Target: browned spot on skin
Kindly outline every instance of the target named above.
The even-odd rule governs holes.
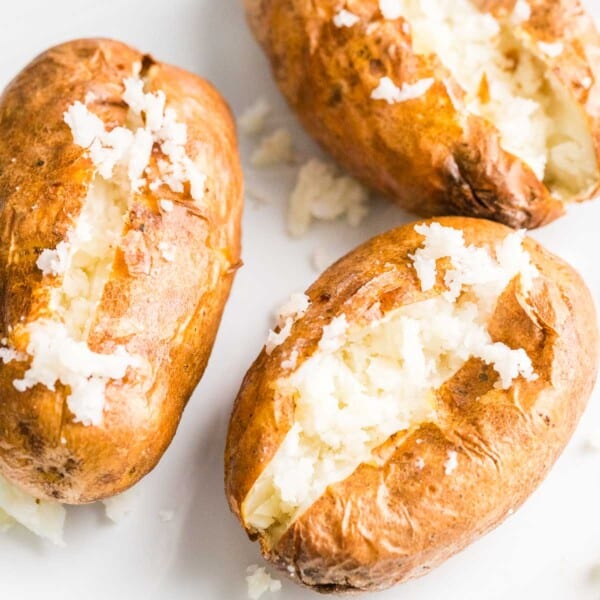
[[[118,479],[118,475],[114,473],[110,472],[112,473],[106,473],[102,475],[98,478],[98,482],[103,486],[117,481]]]
[[[333,89],[329,98],[328,105],[333,108],[342,101],[343,95],[343,91],[341,86],[337,85]]]
[[[384,64],[381,60],[377,59],[371,59],[369,62],[369,69],[371,74],[376,77],[382,77],[386,75],[386,68]]]
[[[22,421],[18,425],[18,431],[23,436],[25,445],[34,456],[39,456],[43,454],[45,445],[43,439],[33,432],[29,424]]]
[[[467,412],[468,407],[491,390],[498,379],[498,375],[492,366],[486,364],[480,359],[472,358],[465,363],[454,376],[444,383],[436,392],[437,399],[445,409],[451,412]]]

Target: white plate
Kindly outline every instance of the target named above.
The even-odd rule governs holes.
[[[208,370],[185,413],[178,435],[158,467],[139,486],[132,515],[118,526],[108,523],[101,505],[69,509],[65,548],[52,548],[18,527],[0,537],[0,598],[81,600],[112,599],[242,600],[246,598],[245,569],[252,563],[262,564],[257,547],[249,542],[228,509],[223,492],[222,456],[228,416],[241,379],[264,341],[274,308],[293,291],[303,291],[317,275],[311,267],[310,254],[319,246],[334,259],[365,239],[411,217],[385,202],[377,202],[365,225],[356,231],[342,224],[316,226],[303,240],[291,240],[285,233],[286,200],[294,180],[293,167],[256,171],[247,168],[247,188],[271,201],[260,207],[248,199],[244,225],[244,267],[238,275]],[[594,566],[600,564],[600,454],[585,449],[585,440],[600,427],[600,409],[597,393],[570,445],[546,481],[520,511],[495,531],[422,579],[376,596],[381,599],[443,600],[599,600],[600,576],[594,578]],[[239,0],[18,0],[2,3],[2,39],[0,57],[0,84],[5,85],[33,56],[53,44],[77,37],[100,35],[120,39],[209,78],[219,87],[237,113],[260,96],[267,96],[276,108],[272,123],[287,125],[293,132],[301,155],[307,158],[318,151],[297,126],[272,83],[264,60],[246,28]],[[600,298],[600,203],[573,208],[567,217],[533,235],[572,263],[583,273],[596,298]],[[285,581],[279,599],[292,600],[315,598],[313,594]],[[164,523],[158,516],[161,509],[175,509],[174,520]],[[254,144],[241,137],[243,154],[247,158]],[[600,2],[591,0],[596,13],[600,16]]]

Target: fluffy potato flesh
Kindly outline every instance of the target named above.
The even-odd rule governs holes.
[[[70,336],[77,341],[86,341],[99,303],[114,266],[115,255],[124,231],[125,220],[128,210],[130,192],[121,186],[98,175],[90,185],[80,213],[77,219],[69,246],[63,248],[65,267],[60,287],[54,288],[51,293],[50,308],[63,322]]]
[[[445,274],[449,289],[443,295],[395,309],[376,321],[348,325],[344,315],[325,328],[317,351],[293,373],[277,382],[275,394],[294,399],[294,422],[280,449],[251,490],[243,508],[244,516],[250,526],[265,532],[274,544],[295,519],[321,496],[329,485],[346,479],[362,463],[377,464],[378,458],[373,451],[391,437],[437,419],[435,404],[436,391],[473,357],[493,365],[500,376],[498,387],[509,389],[515,377],[536,378],[529,358],[523,349],[512,349],[491,339],[487,326],[497,299],[512,280],[518,277],[524,294],[528,293],[537,272],[522,248],[520,234],[511,234],[496,248],[494,257],[485,249],[465,246],[461,231],[434,225],[417,229],[425,235],[425,246],[414,254],[414,266],[425,289],[433,287],[436,277],[436,261],[445,259],[453,262],[455,268]]]
[[[545,62],[540,58],[544,45],[528,48],[515,32],[520,18],[518,11],[497,18],[489,13],[483,13],[469,0],[399,0],[399,10],[411,27],[414,49],[417,54],[435,54],[449,70],[466,93],[467,110],[488,120],[498,128],[504,149],[522,159],[548,187],[554,193],[567,200],[585,193],[598,184],[600,177],[592,136],[583,111],[567,89],[558,82]],[[549,51],[558,52],[564,50],[560,42]]]

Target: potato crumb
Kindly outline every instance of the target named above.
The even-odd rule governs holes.
[[[36,266],[41,270],[44,276],[55,276],[64,275],[68,268],[70,261],[70,244],[64,241],[61,241],[54,250],[46,249],[43,251],[36,262]]]
[[[519,24],[525,22],[529,20],[531,16],[531,8],[526,0],[517,0],[512,15],[512,23]]]
[[[451,475],[458,466],[457,452],[453,451],[448,451],[448,458],[444,465],[445,469],[445,475]]]
[[[101,502],[104,504],[106,516],[113,522],[118,524],[130,516],[134,509],[140,493],[139,488],[134,487],[120,494],[104,500]]]
[[[282,586],[280,581],[271,577],[263,567],[259,567],[256,565],[252,565],[247,568],[246,578],[248,589],[248,596],[250,600],[259,600],[264,594],[269,592],[274,593],[279,592]]]
[[[259,98],[249,107],[245,110],[239,118],[238,121],[240,128],[244,133],[251,136],[261,133],[265,127],[266,120],[272,109],[266,98]]]
[[[175,515],[175,511],[172,509],[165,509],[159,511],[159,519],[163,522],[170,522],[174,519]]]
[[[301,293],[294,293],[290,298],[278,311],[276,327],[280,329],[278,333],[273,330],[269,331],[265,348],[267,355],[272,354],[273,350],[284,342],[290,335],[293,324],[305,314],[311,303],[309,297]]]
[[[166,199],[161,199],[159,203],[160,204],[160,208],[165,212],[169,213],[173,211],[174,207],[174,205],[173,201]]]
[[[297,366],[297,362],[299,354],[297,350],[293,350],[288,359],[282,361],[281,365],[284,370],[294,370]]]
[[[346,27],[351,27],[360,21],[360,17],[353,13],[345,9],[342,9],[334,16],[333,21],[335,26],[339,28]]]
[[[403,11],[402,2],[399,0],[379,0],[379,4],[381,12],[385,19],[393,20],[397,19],[402,16]]]
[[[342,346],[345,340],[345,335],[348,328],[348,323],[345,315],[343,314],[332,320],[330,324],[324,327],[321,339],[319,342],[319,350],[330,353],[334,352]]]
[[[157,245],[163,259],[168,262],[174,262],[176,253],[176,248],[172,245],[166,242],[161,242]]]
[[[389,104],[399,103],[415,99],[423,96],[431,87],[435,81],[433,78],[422,79],[412,84],[404,83],[400,89],[390,78],[386,76],[381,78],[378,87],[372,91],[371,98],[375,100],[384,100]]]
[[[58,545],[64,545],[63,536],[66,513],[64,506],[56,502],[36,499],[15,486],[0,475],[0,531],[7,530],[13,523],[19,523],[36,535]]]
[[[594,432],[590,434],[587,440],[587,447],[592,450],[600,451],[600,428]]]
[[[423,470],[425,466],[425,462],[423,458],[422,459],[421,457],[416,460],[415,465],[418,470]]]
[[[368,205],[369,194],[363,186],[348,175],[339,174],[335,166],[317,159],[311,159],[300,169],[295,187],[290,197],[288,216],[288,228],[291,235],[297,237],[304,235],[307,231],[313,219],[331,221],[344,216],[350,225],[356,227],[362,222],[369,212]]]
[[[293,155],[293,142],[291,134],[285,128],[279,128],[273,133],[262,138],[258,146],[253,153],[251,157],[251,164],[255,167],[262,168],[292,161]]]
[[[564,49],[564,45],[560,42],[548,43],[542,42],[538,42],[538,46],[541,51],[551,58],[555,58],[561,55]]]

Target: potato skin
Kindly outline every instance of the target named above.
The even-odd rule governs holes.
[[[516,228],[535,228],[562,216],[564,207],[524,162],[502,149],[498,130],[482,118],[466,114],[463,91],[436,55],[422,56],[413,53],[411,33],[403,29],[404,20],[386,21],[380,12],[378,0],[357,0],[345,6],[361,19],[354,27],[336,27],[332,21],[341,4],[333,0],[244,0],[250,26],[268,56],[277,84],[309,133],[342,165],[371,188],[386,195],[406,209],[423,216],[460,215],[488,218]],[[585,113],[594,141],[597,157],[600,162],[600,73],[596,56],[600,50],[600,36],[578,0],[530,0],[531,18],[516,29],[523,42],[547,63],[554,76],[571,91]],[[393,105],[370,99],[382,76],[389,76],[398,84],[432,77],[436,81],[427,94],[416,100]],[[516,0],[477,0],[482,10],[495,13],[513,9]],[[565,46],[561,56],[551,59],[538,50],[537,41],[554,42],[559,39]],[[597,188],[574,200],[585,200],[596,196]],[[594,83],[589,90],[582,83],[587,77]]]
[[[92,91],[97,99],[87,105],[111,127],[125,124],[127,108],[121,99],[124,78],[132,75],[134,63],[140,63],[150,91],[162,89],[188,131],[187,153],[207,175],[205,200],[199,205],[186,193],[151,192],[146,186],[133,200],[123,232],[136,231],[131,239],[142,240],[142,260],[150,266],[147,274],[135,270],[129,238],[123,238],[117,251],[113,271],[98,308],[88,343],[94,352],[111,352],[117,343],[146,360],[146,369],[134,375],[131,368],[123,382],[109,383],[103,425],[96,427],[76,424],[66,405],[67,390],[58,385],[55,394],[41,385],[19,394],[12,381],[23,376],[27,363],[0,364],[0,473],[35,496],[73,504],[91,502],[126,490],[154,467],[175,434],[183,409],[205,369],[240,255],[240,220],[243,202],[242,181],[234,123],[227,105],[212,86],[200,78],[175,67],[161,63],[121,43],[103,39],[84,39],[57,46],[40,55],[13,80],[0,99],[0,330],[12,346],[24,352],[28,343],[22,327],[33,320],[49,316],[48,300],[50,287],[61,283],[43,274],[35,265],[40,253],[62,241],[79,213],[95,170],[85,151],[73,143],[72,135],[62,116],[70,105]],[[174,263],[163,260],[157,244],[162,240],[177,246]],[[174,211],[166,212],[159,208],[160,197],[174,200]],[[151,168],[162,155],[155,146]]]
[[[479,360],[472,359],[437,391],[439,423],[427,423],[394,436],[377,449],[380,466],[360,465],[348,479],[329,486],[325,493],[290,526],[273,548],[261,534],[244,523],[243,502],[264,468],[269,464],[293,423],[293,399],[274,395],[274,382],[290,373],[280,365],[293,351],[298,351],[298,366],[315,352],[324,326],[343,313],[349,322],[378,316],[402,305],[427,299],[441,291],[441,275],[436,290],[423,294],[409,257],[423,242],[411,224],[376,237],[331,266],[307,292],[312,302],[305,316],[295,324],[288,339],[269,356],[263,351],[246,375],[232,413],[225,457],[226,492],[231,508],[253,539],[259,538],[264,556],[298,581],[320,592],[375,591],[422,575],[503,521],[543,480],[571,436],[591,394],[597,372],[599,339],[594,305],[589,292],[579,275],[568,265],[528,238],[524,244],[540,273],[528,302],[512,283],[501,296],[488,329],[493,339],[527,351],[540,378],[532,383],[519,378],[510,390],[494,390],[495,372]],[[467,244],[485,245],[502,240],[511,230],[501,225],[478,219],[450,217],[436,220],[443,225],[463,230]],[[458,466],[450,476],[444,473],[449,450],[457,453]],[[426,465],[421,471],[416,462],[421,457]]]

